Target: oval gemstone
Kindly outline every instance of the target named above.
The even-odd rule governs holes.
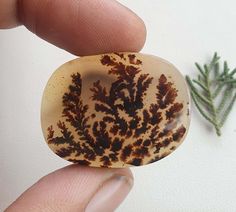
[[[79,58],[62,65],[50,78],[45,89],[42,101],[41,116],[42,127],[45,139],[50,148],[59,156],[71,162],[94,167],[105,167],[118,168],[145,165],[159,160],[168,155],[178,147],[185,138],[190,123],[189,110],[189,95],[187,86],[182,75],[173,65],[162,59],[154,56],[137,53],[113,53]]]

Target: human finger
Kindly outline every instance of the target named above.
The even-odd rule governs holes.
[[[0,28],[5,26],[5,28],[16,25],[20,23],[24,24],[28,29],[42,38],[59,47],[77,55],[87,55],[118,51],[122,52],[127,51],[138,51],[143,47],[146,36],[146,30],[143,21],[129,9],[114,0],[92,0],[94,1],[82,0],[78,1],[74,0],[8,0],[2,0],[0,11],[8,11],[7,13],[0,16],[5,22],[0,23]]]
[[[6,212],[12,212],[19,211],[23,212],[60,211],[83,211],[90,212],[97,211],[95,212],[105,211],[107,212],[114,211],[127,195],[132,187],[133,181],[132,174],[129,169],[118,169],[96,168],[85,167],[77,165],[72,165],[56,171],[44,177],[26,191],[10,206],[6,210]]]

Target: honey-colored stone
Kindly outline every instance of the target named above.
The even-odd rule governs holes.
[[[83,57],[69,62],[60,67],[51,77],[45,89],[42,102],[41,119],[44,136],[50,148],[59,156],[74,163],[96,167],[109,167],[116,168],[145,165],[159,160],[168,155],[178,147],[185,138],[190,123],[189,110],[189,94],[184,78],[174,66],[160,58],[153,56],[136,53],[114,53]]]

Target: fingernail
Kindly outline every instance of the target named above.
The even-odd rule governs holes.
[[[127,196],[131,189],[133,185],[133,179],[129,178],[125,176],[113,176],[113,177],[109,179],[104,183],[102,184],[100,188],[95,194],[90,201],[86,208],[85,212],[106,212],[111,212],[115,210],[125,198]]]

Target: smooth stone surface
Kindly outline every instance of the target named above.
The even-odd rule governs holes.
[[[51,76],[45,89],[42,101],[41,116],[42,127],[45,139],[52,150],[60,157],[72,162],[95,167],[109,167],[116,168],[145,165],[159,160],[168,155],[178,147],[185,138],[190,123],[189,108],[189,95],[187,86],[183,77],[175,67],[163,59],[154,56],[137,53],[114,53],[83,57],[69,62],[63,65]]]

